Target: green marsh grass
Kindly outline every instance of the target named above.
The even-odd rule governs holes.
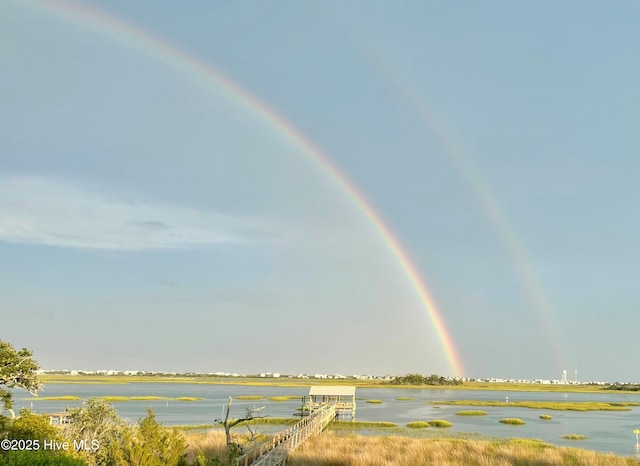
[[[489,414],[485,411],[481,410],[466,410],[464,411],[460,411],[456,412],[456,415],[463,416],[480,416]]]
[[[128,398],[127,401],[153,401],[164,400],[168,400],[171,398],[159,396],[134,396]]]
[[[397,424],[390,422],[378,422],[356,421],[334,421],[329,424],[327,428],[330,430],[348,430],[381,429],[396,428],[399,426]]]
[[[366,400],[367,403],[376,404],[380,404],[384,402],[382,400],[374,399],[369,399],[371,400]]]
[[[288,395],[284,396],[275,396],[266,398],[270,401],[279,402],[281,402],[295,400],[299,400],[303,397],[302,396],[294,395]]]
[[[526,424],[525,421],[522,420],[518,418],[505,418],[498,421],[501,423],[512,425],[522,425]]]
[[[243,395],[235,397],[236,400],[259,400],[264,398],[263,396],[259,395]]]
[[[252,421],[247,421],[248,424],[253,425],[291,425],[295,424],[301,420],[298,418],[275,418],[268,417],[264,418],[257,418],[250,420]]]
[[[409,401],[414,400],[417,398],[407,397],[398,397],[394,399],[400,401]]]
[[[50,401],[72,401],[81,400],[82,398],[78,396],[67,395],[65,396],[58,396],[40,397],[28,398],[24,398],[24,400]]]
[[[105,396],[101,397],[98,397],[101,399],[108,402],[119,402],[130,401],[130,397],[120,396]]]
[[[241,377],[149,375],[128,376],[120,375],[113,376],[95,375],[80,375],[74,376],[59,374],[44,374],[38,377],[45,384],[63,383],[68,384],[118,384],[141,383],[179,383],[265,387],[281,386],[286,387],[308,387],[312,385],[339,385],[354,386],[362,388],[385,388],[409,390],[414,389],[429,389],[440,390],[442,386],[421,385],[411,386],[390,384],[384,381],[361,380],[347,379],[343,380],[329,379],[303,379],[282,377],[278,379],[265,379],[257,377]],[[543,392],[612,393],[603,386],[582,384],[571,384],[567,385],[553,384],[500,383],[478,382],[466,382],[462,384],[446,386],[446,390],[481,390]],[[635,392],[622,390],[615,393],[633,393]]]
[[[209,424],[201,424],[199,425],[178,425],[172,426],[172,427],[182,431],[186,431],[201,430],[217,428],[217,427],[222,428],[222,426],[221,425]]]
[[[432,420],[427,422],[430,427],[445,428],[452,427],[453,424],[451,422],[444,420]]]
[[[205,398],[193,397],[175,397],[153,396],[149,395],[147,396],[134,396],[130,397],[122,396],[104,396],[99,398],[108,402],[117,402],[140,401],[172,401],[191,402],[200,401]]]
[[[553,416],[544,414],[542,415],[541,415],[538,417],[542,420],[551,420]]]
[[[430,426],[428,422],[422,421],[415,421],[407,424],[406,427],[415,429],[418,428],[426,428]]]
[[[514,401],[510,402],[498,401],[462,400],[449,400],[447,401],[437,401],[429,403],[439,405],[470,406],[480,406],[503,407],[540,409],[559,410],[586,411],[628,411],[634,406],[640,406],[639,402],[619,402],[615,403],[595,402],[588,401],[582,402],[557,402],[535,401]]]
[[[565,434],[567,435],[563,435],[562,438],[572,440],[582,440],[587,439],[587,436],[579,434]]]

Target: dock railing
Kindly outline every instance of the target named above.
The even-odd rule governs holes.
[[[260,466],[277,466],[283,464],[289,454],[312,435],[322,432],[325,428],[336,416],[336,404],[327,404],[314,411],[308,416],[290,428],[275,435],[271,440],[260,445],[246,453],[238,459],[237,466],[247,466],[251,465]]]

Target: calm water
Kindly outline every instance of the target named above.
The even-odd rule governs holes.
[[[593,412],[553,411],[521,408],[497,407],[480,407],[487,412],[487,416],[456,416],[455,412],[467,408],[455,406],[442,406],[438,408],[427,402],[454,399],[493,400],[504,401],[508,395],[510,401],[600,401],[605,402],[640,401],[640,394],[617,394],[557,393],[460,390],[366,389],[357,389],[357,421],[390,421],[402,426],[411,421],[436,419],[446,419],[454,424],[448,432],[478,433],[487,436],[534,438],[558,445],[579,447],[631,456],[640,456],[632,430],[640,428],[640,406],[629,411]],[[308,388],[278,387],[254,387],[233,385],[179,384],[169,383],[133,383],[129,384],[48,384],[40,396],[55,396],[74,395],[84,398],[100,396],[131,396],[197,397],[205,399],[197,402],[161,401],[133,401],[112,403],[123,417],[134,420],[144,416],[146,408],[150,407],[155,411],[157,419],[167,425],[188,424],[211,424],[222,415],[228,396],[261,395],[265,397],[287,395],[305,396],[308,392]],[[233,400],[232,415],[241,415],[248,409],[265,406],[263,413],[271,417],[291,417],[301,401],[272,402],[265,399],[254,401]],[[81,402],[33,401],[23,392],[15,391],[15,407],[33,407],[34,411],[41,413],[63,411],[67,406],[76,407]],[[502,425],[498,420],[506,417],[518,417],[528,424],[521,426]],[[563,434],[582,434],[588,436],[587,440],[573,441],[562,439]],[[552,414],[553,420],[544,422],[537,417],[542,413]],[[367,399],[383,400],[382,404],[365,403]],[[396,397],[414,397],[413,401],[398,401]]]

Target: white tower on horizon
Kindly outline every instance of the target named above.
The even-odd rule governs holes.
[[[574,382],[577,383],[578,381],[578,370],[576,369],[574,369]]]
[[[567,372],[568,371],[564,370],[562,372],[562,383],[566,384],[567,382]]]

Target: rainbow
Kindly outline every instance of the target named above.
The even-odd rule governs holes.
[[[399,264],[417,296],[439,338],[453,375],[461,377],[465,371],[455,348],[453,340],[446,326],[442,313],[416,267],[397,237],[365,196],[331,160],[304,135],[282,116],[256,97],[207,64],[192,55],[122,19],[97,9],[69,1],[30,0],[19,4],[26,5],[39,12],[106,36],[128,48],[134,49],[190,76],[230,97],[237,106],[263,120],[274,130],[300,151],[319,171],[327,176],[377,232]]]
[[[379,75],[411,104],[424,124],[437,138],[456,172],[473,194],[481,209],[500,239],[513,263],[523,290],[529,300],[543,330],[546,334],[545,344],[553,355],[555,372],[559,373],[562,367],[566,367],[567,362],[562,344],[563,338],[555,321],[553,309],[543,290],[536,272],[532,266],[523,244],[505,216],[490,188],[479,171],[470,161],[469,152],[460,141],[461,140],[435,111],[432,105],[394,71],[392,66],[388,65],[378,53],[353,35],[352,40]]]

